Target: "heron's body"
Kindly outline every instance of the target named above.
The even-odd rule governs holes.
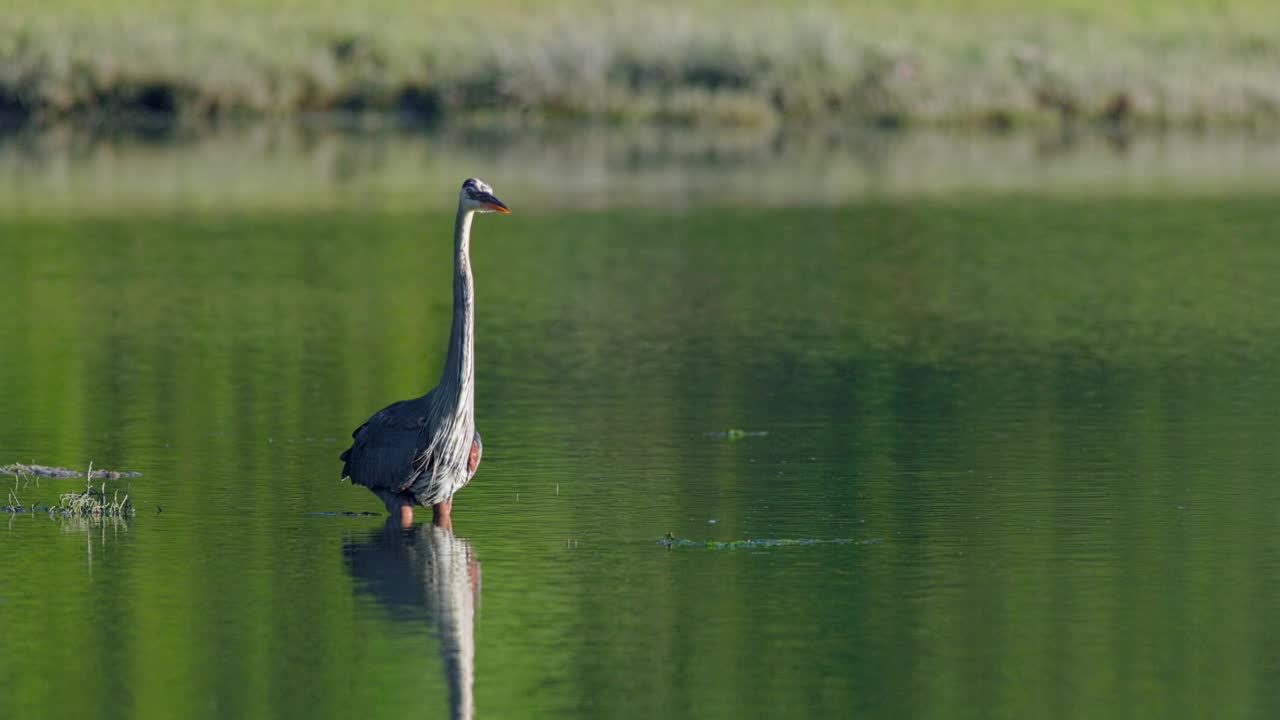
[[[474,293],[469,254],[470,229],[475,212],[508,211],[482,182],[472,179],[463,184],[455,226],[454,261],[454,308],[449,346],[440,384],[422,397],[396,402],[378,411],[352,433],[354,443],[340,457],[345,463],[342,476],[367,487],[382,499],[390,513],[400,513],[402,518],[411,520],[413,505],[432,506],[438,519],[449,514],[452,496],[472,479],[479,464],[482,448],[474,417]]]
[[[349,477],[354,483],[366,486],[383,500],[391,510],[404,503],[431,506],[447,500],[470,481],[478,467],[482,452],[481,435],[473,429],[473,439],[467,451],[465,470],[461,473],[434,472],[435,467],[422,461],[430,442],[424,442],[429,432],[433,391],[424,396],[394,403],[379,411],[353,432],[353,445],[339,458],[345,461],[342,477]]]

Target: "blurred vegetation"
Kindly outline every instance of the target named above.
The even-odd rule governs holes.
[[[160,217],[172,213],[310,212],[318,209],[445,210],[452,208],[460,179],[477,173],[495,185],[523,216],[574,209],[641,207],[827,207],[874,198],[944,198],[973,193],[1008,196],[1043,193],[1081,197],[1255,194],[1280,191],[1280,138],[1255,133],[1176,131],[1155,133],[1043,132],[867,131],[794,132],[740,129],[679,131],[657,127],[538,128],[520,132],[454,129],[435,132],[345,130],[275,122],[203,132],[106,133],[71,126],[0,135],[0,215],[125,215]]]
[[[417,123],[451,118],[526,123],[557,119],[765,126],[786,122],[842,121],[895,126],[908,123],[1003,126],[1050,121],[1096,121],[1112,125],[1150,124],[1275,126],[1280,123],[1280,85],[1273,80],[1280,53],[1280,6],[1266,0],[1115,1],[1087,0],[940,2],[877,0],[781,4],[761,0],[629,3],[580,0],[493,0],[481,8],[464,3],[387,0],[359,3],[247,0],[170,3],[151,0],[12,0],[0,20],[0,114],[19,124],[73,117],[115,122],[128,117],[199,121],[228,117],[340,112],[357,116],[394,114]]]

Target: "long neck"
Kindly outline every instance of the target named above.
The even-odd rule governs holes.
[[[458,403],[453,407],[470,407],[474,396],[474,290],[470,267],[469,250],[470,230],[474,213],[460,206],[456,215],[454,245],[454,276],[453,281],[454,295],[452,324],[447,356],[438,391],[443,394],[446,401]]]

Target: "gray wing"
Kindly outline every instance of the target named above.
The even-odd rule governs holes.
[[[397,402],[377,412],[352,433],[353,443],[339,458],[344,461],[343,477],[349,477],[353,483],[363,485],[372,489],[401,492],[415,481],[421,469],[415,467],[415,461],[422,449],[424,423],[428,408],[427,395],[416,399]]]

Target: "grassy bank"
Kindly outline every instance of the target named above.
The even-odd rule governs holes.
[[[1007,125],[1061,119],[1118,123],[1280,125],[1280,7],[1263,0],[1189,0],[1185,2],[1050,0],[1031,10],[1012,0],[921,2],[877,0],[777,7],[775,3],[704,0],[688,3],[654,2],[641,7],[579,0],[496,0],[483,4],[378,0],[360,4],[300,0],[164,3],[141,0],[16,0],[0,20],[0,113],[12,123],[43,123],[65,118],[163,117],[190,120],[318,112],[391,113],[422,121],[461,117],[527,122],[561,118],[750,125],[838,120],[883,124]]]

